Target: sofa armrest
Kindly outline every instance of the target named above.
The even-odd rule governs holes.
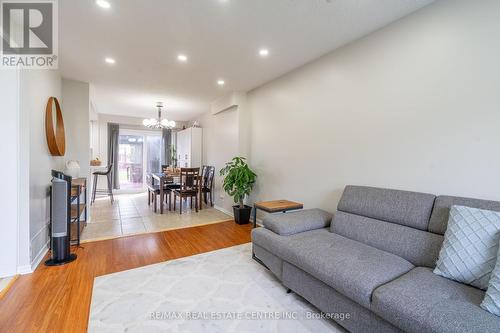
[[[311,230],[324,228],[330,225],[333,215],[320,209],[308,209],[294,212],[279,214],[270,214],[264,218],[263,223],[264,227],[280,235],[291,235]]]

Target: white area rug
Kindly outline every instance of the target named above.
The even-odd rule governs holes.
[[[88,328],[89,332],[277,332],[344,332],[333,321],[310,318],[319,311],[294,293],[287,294],[284,286],[267,270],[251,258],[251,244],[245,244],[216,251],[102,276],[95,279]]]

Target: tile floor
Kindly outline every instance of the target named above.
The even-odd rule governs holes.
[[[82,234],[81,239],[83,242],[87,241],[111,238],[128,235],[160,231],[213,223],[231,219],[232,217],[214,208],[203,205],[204,208],[197,213],[185,206],[181,215],[178,210],[169,212],[166,204],[164,214],[154,213],[152,205],[148,206],[146,193],[138,194],[123,194],[115,195],[115,203],[111,204],[109,198],[105,197],[97,198],[95,202],[90,208],[90,219]]]

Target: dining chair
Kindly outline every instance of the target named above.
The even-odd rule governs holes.
[[[205,165],[203,165],[202,168],[201,175],[200,175],[202,179],[202,184],[201,182],[202,187],[204,185],[204,181],[207,175],[207,173],[209,166]]]
[[[214,182],[215,168],[214,166],[207,166],[207,170],[202,182],[202,187],[201,189],[204,197],[204,201],[208,206],[208,194],[210,197],[210,204],[213,208],[214,205],[213,200]]]
[[[150,175],[146,175],[146,184],[148,192],[148,207],[153,203],[153,208],[155,213],[157,212],[158,202],[157,198],[159,197],[161,193],[160,188],[160,184],[153,184],[153,179]],[[163,193],[164,197],[159,199],[161,204],[165,199],[165,203],[168,203],[170,212],[171,208],[171,194],[173,189],[177,185],[172,185],[168,183],[163,183]]]
[[[200,170],[199,168],[181,168],[180,175],[180,188],[176,189],[172,191],[174,197],[173,200],[174,208],[174,212],[176,209],[176,205],[177,197],[179,197],[179,206],[180,214],[182,214],[182,199],[190,198],[190,206],[192,210],[193,204],[193,197],[195,201],[195,209],[198,213],[198,198],[200,182],[200,178],[199,174]]]
[[[200,185],[202,189],[205,187],[206,180],[207,174],[209,167],[208,165],[204,165],[203,164],[201,173],[200,175],[201,181]],[[206,205],[206,198],[204,201]],[[201,203],[200,204],[201,206]]]

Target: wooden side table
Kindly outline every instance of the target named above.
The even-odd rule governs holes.
[[[76,233],[77,237],[76,240],[72,239],[71,241],[76,241],[77,245],[80,246],[80,240],[81,234],[83,230],[87,224],[88,215],[87,196],[87,178],[73,178],[71,184],[71,199],[73,203],[76,199],[76,204],[72,204],[71,209],[71,229],[70,236]],[[82,204],[80,196],[84,193],[84,200]],[[83,221],[81,218],[82,212],[84,216]],[[76,221],[76,227],[74,223],[75,223]]]
[[[254,203],[253,220],[253,227],[256,228],[257,214],[257,209],[270,213],[282,212],[284,213],[288,211],[302,209],[304,204],[287,200],[275,200],[273,201],[268,201],[258,202]]]

